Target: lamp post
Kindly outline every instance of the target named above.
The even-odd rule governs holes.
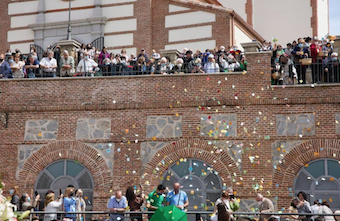
[[[69,0],[69,18],[68,23],[67,36],[67,40],[71,40],[71,0]]]

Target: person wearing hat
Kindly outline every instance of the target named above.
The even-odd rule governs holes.
[[[147,62],[149,59],[149,57],[144,48],[143,49],[142,47],[141,52],[138,56],[137,59],[141,58],[139,57],[144,57],[145,58],[145,62]]]
[[[215,62],[214,57],[214,55],[213,54],[209,54],[208,58],[208,62],[204,65],[204,69],[206,73],[219,73],[219,65]]]
[[[191,73],[191,71],[194,66],[194,58],[193,60],[192,54],[193,54],[191,50],[188,50],[186,53],[184,58],[183,59],[184,63],[183,68],[185,73]]]

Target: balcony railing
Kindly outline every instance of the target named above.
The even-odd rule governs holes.
[[[66,214],[70,217],[70,214],[85,214],[87,220],[106,220],[111,214],[118,215],[122,215],[121,221],[128,221],[137,219],[133,217],[139,216],[145,218],[142,220],[147,220],[148,214],[153,214],[155,211],[143,211],[135,212],[131,211],[121,212],[116,213],[107,211],[96,211],[74,212],[63,212],[65,211],[53,212],[35,211],[30,213],[30,221],[34,217],[42,217],[46,214],[57,214],[58,220],[62,220]],[[273,217],[277,219],[272,221],[277,221],[294,220],[291,216],[296,216],[303,217],[301,216],[310,217],[319,217],[323,218],[329,216],[336,216],[339,214],[328,213],[330,214],[322,213],[294,213],[280,212],[272,213],[250,212],[234,212],[233,215],[237,220],[253,220],[262,216],[266,218]],[[212,211],[199,211],[186,211],[187,216],[189,221],[203,221],[201,220],[207,221],[211,220],[210,218],[213,213]]]

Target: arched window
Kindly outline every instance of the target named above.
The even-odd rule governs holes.
[[[222,190],[222,185],[221,180],[216,171],[208,164],[199,160],[195,159],[181,159],[181,160],[172,165],[166,172],[163,179],[163,184],[171,189],[173,188],[173,184],[177,182],[181,184],[181,189],[187,193],[190,204],[188,210],[213,210],[214,208],[213,204],[221,196]]]
[[[83,197],[86,202],[86,210],[92,210],[93,190],[94,185],[92,177],[90,173],[84,166],[77,162],[69,160],[61,160],[53,163],[46,167],[39,175],[35,183],[35,189],[43,198],[48,190],[54,190],[56,197],[59,193],[59,188],[64,192],[68,185],[73,185],[77,189],[79,188],[83,190]]]
[[[309,201],[312,205],[315,200],[321,201],[326,200],[330,203],[332,210],[340,209],[340,161],[332,159],[318,159],[307,164],[300,170],[295,180],[294,185],[294,190],[295,196],[299,191],[304,191],[307,195]]]

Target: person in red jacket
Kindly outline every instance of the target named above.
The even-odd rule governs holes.
[[[317,58],[318,54],[321,50],[321,48],[319,44],[317,39],[313,40],[312,39],[312,43],[310,47],[311,53],[312,62],[315,63],[317,62]]]

